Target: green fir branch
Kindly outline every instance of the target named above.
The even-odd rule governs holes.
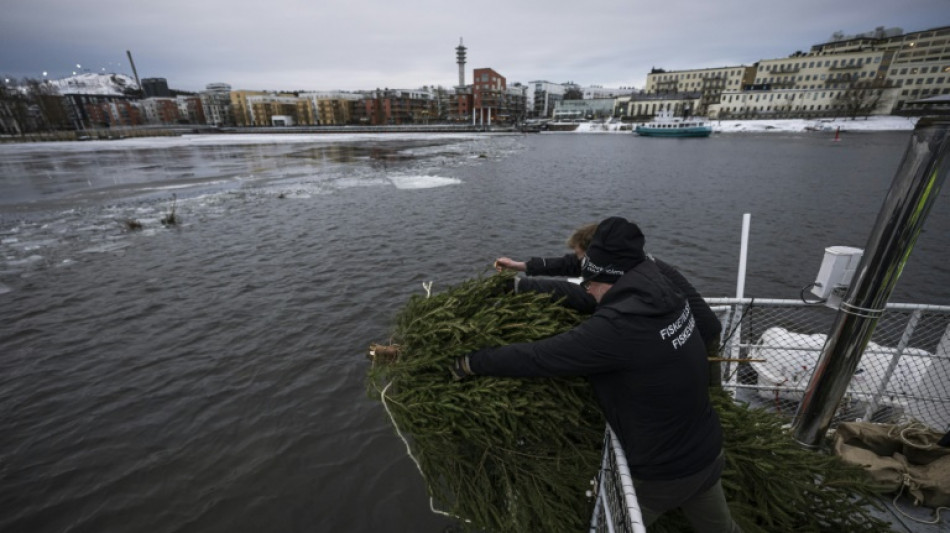
[[[600,465],[605,422],[588,383],[583,379],[476,378],[455,383],[448,372],[454,358],[483,348],[542,339],[566,331],[585,318],[541,294],[507,292],[511,274],[472,279],[440,293],[413,296],[396,317],[392,339],[400,347],[395,359],[375,359],[368,373],[368,393],[375,399],[385,401],[400,432],[409,438],[413,456],[418,460],[430,495],[439,508],[468,521],[460,526],[473,530],[520,533],[539,531],[585,531],[594,505],[585,494]],[[768,412],[738,404],[722,390],[710,390],[725,433],[726,463],[722,481],[734,518],[746,533],[783,531],[846,532],[885,532],[888,526],[867,513],[875,492],[864,472],[831,456],[803,449],[789,435],[781,419]],[[690,530],[681,512],[667,513],[651,528],[651,533]]]

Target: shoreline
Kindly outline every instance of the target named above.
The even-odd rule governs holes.
[[[827,132],[834,133],[839,127],[841,132],[866,131],[870,132],[895,131],[912,131],[920,117],[888,116],[859,117],[853,120],[849,118],[801,119],[770,119],[712,120],[708,123],[713,126],[713,134],[750,133],[800,133],[804,132],[815,133]],[[619,131],[619,124],[605,124],[581,123],[579,128],[572,133],[633,133],[629,130]]]
[[[380,126],[314,126],[217,128],[212,126],[158,127],[153,126],[104,128],[93,130],[44,132],[19,136],[9,135],[0,137],[0,144],[13,144],[59,142],[116,141],[132,138],[177,137],[188,135],[285,135],[290,134],[321,135],[358,134],[501,134],[505,133],[524,134],[518,127],[504,126],[440,125],[428,125]],[[912,131],[920,117],[886,116],[873,116],[868,118],[788,119],[766,119],[718,120],[710,121],[714,133],[834,132],[840,128],[840,132],[870,131]],[[581,122],[576,130],[546,132],[542,134],[633,134],[631,128],[634,123],[611,123]]]

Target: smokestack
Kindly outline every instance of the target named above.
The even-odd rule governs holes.
[[[464,73],[464,69],[466,61],[466,52],[467,48],[462,44],[462,39],[460,36],[460,45],[456,48],[457,56],[457,63],[459,67],[459,87],[464,87],[465,85],[464,79],[465,79]]]
[[[136,82],[140,91],[142,88],[133,59],[131,53],[128,49],[127,54]]]

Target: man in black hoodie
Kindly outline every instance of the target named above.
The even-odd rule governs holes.
[[[697,532],[729,532],[740,531],[732,519],[722,491],[720,478],[724,463],[721,426],[709,398],[706,352],[686,297],[643,251],[644,237],[638,226],[616,216],[600,222],[582,264],[583,286],[599,304],[591,317],[570,331],[532,343],[521,343],[477,351],[458,359],[452,370],[455,377],[482,376],[534,377],[585,376],[589,380],[607,420],[622,442],[646,526],[668,510],[681,507]]]
[[[597,302],[585,289],[572,282],[560,279],[553,279],[549,277],[574,277],[581,276],[581,262],[586,253],[598,225],[594,224],[587,224],[574,231],[565,244],[574,251],[561,257],[532,257],[526,262],[519,261],[506,257],[500,257],[494,262],[497,271],[511,270],[525,273],[528,278],[515,278],[514,292],[532,291],[551,294],[553,299],[563,299],[564,305],[586,314],[593,313],[596,308]],[[675,267],[647,253],[647,258],[655,262],[661,273],[668,277],[687,298],[710,357],[715,357],[718,352],[722,327],[718,317],[711,309],[703,297],[686,278]],[[719,364],[712,367],[719,372]]]

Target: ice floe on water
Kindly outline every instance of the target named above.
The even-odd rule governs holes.
[[[131,242],[127,241],[121,241],[117,242],[110,242],[87,248],[80,251],[80,253],[106,253],[121,250],[131,245]]]
[[[423,189],[440,187],[461,184],[461,179],[436,176],[416,175],[418,176],[390,176],[389,179],[396,188],[401,189]]]
[[[143,239],[165,234],[169,229],[162,222],[173,211],[182,221],[177,226],[185,229],[215,218],[243,215],[245,207],[274,199],[319,202],[321,197],[343,194],[350,189],[373,187],[384,189],[421,190],[461,184],[462,180],[449,177],[453,169],[505,156],[523,149],[521,136],[465,135],[343,135],[325,136],[289,135],[219,135],[62,143],[41,143],[0,146],[0,157],[18,157],[14,172],[18,179],[34,188],[13,190],[20,196],[8,195],[0,183],[0,207],[0,279],[14,292],[18,285],[9,281],[50,268],[67,268],[74,263],[94,260],[94,255],[123,254]],[[34,169],[61,166],[68,160],[70,167],[55,178],[45,177]],[[89,189],[84,184],[104,174],[117,176],[116,184],[106,180]],[[259,146],[235,151],[224,147],[235,144]],[[148,175],[129,177],[142,168],[150,169]],[[62,189],[50,190],[49,180]],[[83,186],[69,188],[73,181]],[[209,150],[218,144],[223,150]]]

